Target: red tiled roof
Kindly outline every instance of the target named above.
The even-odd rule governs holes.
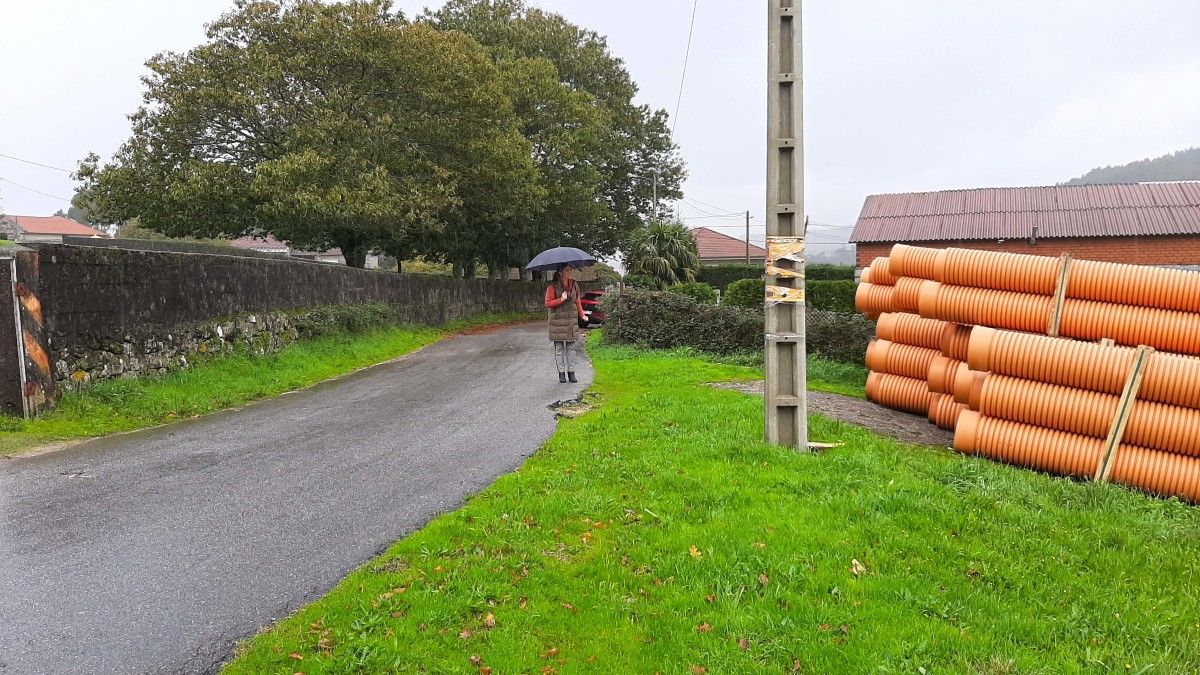
[[[719,259],[744,259],[746,255],[746,243],[744,239],[735,238],[705,227],[700,227],[690,230],[696,242],[700,260]],[[751,258],[764,258],[766,251],[761,247],[751,244],[749,248]]]
[[[1200,234],[1200,181],[1177,182],[975,189],[916,193],[872,195],[867,197],[850,242],[904,242],[1028,238],[1036,225],[1038,237],[1104,237]]]
[[[59,216],[23,216],[14,215],[9,216],[24,233],[29,234],[56,235],[67,235],[97,237],[107,237],[105,233],[87,226],[65,217]]]

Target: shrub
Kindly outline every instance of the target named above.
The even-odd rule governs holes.
[[[806,279],[809,281],[825,281],[848,280],[853,281],[855,268],[850,265],[839,265],[823,263],[806,265]]]
[[[737,281],[747,279],[761,279],[764,272],[763,265],[729,264],[702,266],[697,276],[697,280],[707,283],[724,294],[730,284]]]
[[[690,283],[678,284],[667,289],[668,291],[690,297],[703,304],[716,304],[717,300],[717,294],[713,287],[706,283],[702,282],[688,282]]]
[[[705,352],[723,354],[761,350],[763,338],[762,313],[738,307],[702,304],[690,297],[676,293],[628,290],[621,293],[607,295],[605,301],[608,314],[604,330],[606,338],[615,342],[659,349],[688,347]]]
[[[627,274],[624,279],[625,286],[640,289],[654,290],[658,289],[658,281],[649,275],[631,274]]]
[[[753,279],[742,279],[730,283],[725,292],[723,299],[723,304],[761,310],[764,302],[765,282],[761,277]]]
[[[806,301],[808,306],[813,309],[847,313],[855,313],[855,295],[858,285],[852,280],[813,280],[809,279],[806,284]]]
[[[806,345],[809,354],[817,355],[830,360],[848,363],[863,364],[866,347],[875,334],[875,323],[858,314],[810,309],[806,311]]]

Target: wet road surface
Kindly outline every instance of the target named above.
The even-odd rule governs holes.
[[[0,673],[207,672],[230,657],[235,643],[323,594],[349,571],[518,465],[551,435],[555,423],[548,405],[577,396],[591,379],[591,367],[580,358],[580,385],[558,385],[544,324],[530,325],[450,338],[396,361],[245,408],[153,430],[92,441],[52,453],[0,461]]]

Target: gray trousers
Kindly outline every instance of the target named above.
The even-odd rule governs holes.
[[[557,369],[559,373],[568,372],[573,372],[573,367],[571,359],[571,354],[575,347],[575,341],[553,341]]]

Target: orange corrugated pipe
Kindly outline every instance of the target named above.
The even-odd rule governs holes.
[[[947,430],[954,430],[959,414],[968,408],[964,405],[956,402],[950,394],[933,394],[928,415],[928,420],[937,426]]]
[[[1080,435],[982,416],[976,411],[967,411],[960,414],[956,428],[954,447],[964,453],[981,455],[1020,466],[1077,478],[1093,478],[1104,446],[1103,440]],[[1200,501],[1200,459],[1122,443],[1117,449],[1110,475],[1112,481],[1164,496],[1176,496],[1192,502]]]
[[[897,277],[913,277],[923,279],[933,279],[936,257],[940,249],[930,248],[900,244],[894,244],[889,257],[890,263],[890,273]]]
[[[1087,260],[1071,260],[1068,270],[1066,297],[1108,303],[1200,313],[1200,272]],[[906,276],[918,276],[949,284],[1048,295],[1052,295],[1056,290],[1061,264],[1057,257],[950,248],[939,252],[933,259],[930,275],[919,274],[929,265],[923,254],[919,263],[913,265],[913,271],[894,272]],[[905,246],[901,255],[914,256]]]
[[[978,412],[987,417],[997,418],[1104,439],[1108,436],[1119,406],[1119,396],[989,373],[983,378],[978,400]],[[1168,405],[1150,401],[1134,401],[1129,413],[1123,439],[1124,443],[1180,454],[1200,457],[1200,410]]]
[[[877,318],[880,314],[894,311],[893,302],[894,287],[861,282],[856,289],[855,302],[855,309],[871,319]]]
[[[1005,331],[979,326],[972,331],[967,363],[971,371],[989,371],[1018,378],[1119,395],[1123,390],[1136,354],[1136,349],[1124,347],[1108,347],[1093,343]],[[1149,355],[1142,377],[1138,394],[1139,399],[1196,409],[1200,409],[1200,359],[1155,351]]]
[[[975,371],[968,368],[968,364],[960,364],[956,370],[953,386],[953,394],[956,401],[969,406],[973,409],[977,408],[983,380],[988,373]]]
[[[1200,272],[1085,260],[1076,260],[1070,264],[1067,288],[1067,297],[1122,304],[1192,312],[1200,312]]]
[[[1147,345],[1160,350],[1185,354],[1200,354],[1200,314],[1147,307],[1138,307],[1085,300],[1065,300],[1060,329],[1060,335],[1087,340],[1112,339],[1119,344],[1134,346]]]
[[[871,283],[871,270],[869,266],[862,269],[859,275],[859,283]]]
[[[884,406],[902,411],[926,415],[933,396],[928,390],[924,380],[905,377],[899,375],[871,372],[868,376],[866,387],[866,395],[868,400]]]
[[[886,257],[878,257],[873,260],[869,266],[871,271],[872,283],[876,283],[882,285],[896,285],[897,277],[890,272],[890,260]]]
[[[1024,331],[1045,332],[1049,323],[1052,306],[1052,297],[1006,291],[947,285],[932,281],[924,281],[920,290],[919,311],[922,317],[973,325],[982,325]]]
[[[899,312],[882,313],[878,318],[876,328],[876,337],[894,342],[940,350],[945,327],[949,324],[936,320],[923,318],[916,314]]]
[[[989,251],[950,248],[941,251],[935,260],[932,279],[947,284],[1046,295],[1053,295],[1056,289],[1059,273],[1060,261],[1056,258]]]
[[[947,394],[952,396],[959,366],[965,362],[949,358],[943,355],[939,355],[932,359],[928,368],[927,381],[930,392]]]
[[[899,375],[926,381],[931,361],[940,354],[937,350],[876,339],[869,342],[865,356],[865,363],[868,369],[876,372]]]
[[[947,323],[944,328],[939,346],[944,356],[959,361],[966,361],[967,353],[972,325],[953,323]]]
[[[926,280],[910,277],[900,277],[894,286],[893,305],[898,312],[918,313],[921,289]]]

